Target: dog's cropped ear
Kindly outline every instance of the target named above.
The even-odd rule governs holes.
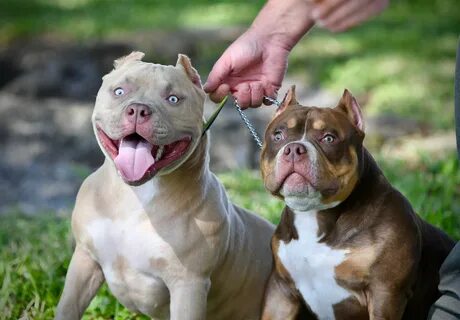
[[[345,89],[342,97],[336,107],[336,109],[340,110],[346,114],[350,120],[360,131],[364,132],[364,124],[363,117],[360,106],[353,95],[346,89]]]
[[[129,55],[116,59],[114,62],[114,68],[116,69],[128,63],[130,63],[136,61],[141,61],[142,59],[145,55],[143,52],[135,51],[133,53],[132,51]]]
[[[296,99],[296,95],[295,91],[296,87],[295,85],[292,85],[290,89],[289,89],[281,103],[281,104],[276,111],[275,115],[273,116],[275,117],[282,113],[283,112],[290,106],[297,105],[298,103]]]
[[[189,78],[192,82],[194,84],[199,88],[201,89],[202,85],[200,76],[195,68],[192,66],[191,61],[189,57],[183,54],[179,54],[176,66],[177,67],[183,68],[183,69]]]

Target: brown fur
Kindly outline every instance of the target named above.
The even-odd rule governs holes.
[[[275,195],[283,198],[275,181],[275,156],[280,148],[291,141],[295,141],[305,134],[318,150],[321,160],[321,166],[318,170],[320,179],[319,186],[337,186],[332,194],[320,189],[323,203],[341,202],[338,206],[317,212],[319,241],[334,249],[348,249],[347,257],[335,270],[336,283],[350,292],[352,296],[333,306],[336,319],[425,319],[429,308],[439,295],[437,289],[439,268],[454,244],[445,233],[421,220],[416,214],[405,197],[392,187],[362,144],[364,136],[361,112],[356,101],[346,90],[336,109],[321,109],[292,105],[278,113],[268,126],[265,136],[265,142],[261,157],[261,171],[267,189]],[[298,317],[305,319],[316,318],[300,296],[292,279],[277,255],[280,242],[288,243],[299,236],[294,224],[294,213],[286,206],[272,241],[272,247],[275,265],[266,293],[264,312],[264,320],[291,319]],[[330,146],[324,146],[314,140],[318,131],[331,131],[340,137],[340,143]],[[297,123],[294,127],[288,125],[286,141],[281,144],[272,141],[272,132],[288,123]],[[302,307],[306,307],[307,316],[297,314]],[[277,302],[282,305],[276,310]]]

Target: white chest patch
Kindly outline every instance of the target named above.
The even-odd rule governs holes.
[[[294,222],[299,238],[298,240],[292,240],[286,244],[281,240],[278,251],[278,257],[291,276],[294,281],[296,286],[311,309],[321,320],[335,319],[333,309],[333,305],[338,303],[345,299],[351,295],[347,290],[337,284],[335,278],[335,267],[344,261],[348,250],[339,250],[333,249],[325,244],[318,242],[319,238],[317,235],[318,227],[316,216],[316,211],[310,211],[306,212],[296,212]]]
[[[140,312],[153,317],[167,310],[169,295],[168,291],[162,279],[162,274],[172,265],[178,265],[180,262],[169,244],[162,239],[155,231],[148,219],[140,219],[139,215],[133,213],[133,217],[116,220],[101,218],[94,221],[86,227],[94,247],[93,252],[94,257],[101,266],[106,280],[112,293],[122,304],[133,311]],[[162,264],[162,267],[156,267]]]

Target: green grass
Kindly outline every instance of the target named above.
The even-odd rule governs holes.
[[[72,242],[70,232],[70,219],[52,213],[31,217],[17,213],[0,217],[0,319],[17,319],[22,315],[27,315],[31,319],[50,319],[53,315],[63,284],[66,271],[72,251]],[[409,198],[414,207],[424,218],[443,229],[456,239],[460,239],[460,216],[454,212],[460,212],[460,169],[456,156],[452,154],[444,159],[435,161],[426,159],[415,165],[410,165],[400,162],[386,162],[379,160],[386,174],[392,183]],[[231,198],[238,204],[261,214],[273,222],[278,224],[282,203],[265,192],[258,172],[244,171],[220,174],[220,178],[226,187]],[[86,312],[84,319],[148,319],[144,317],[134,315],[116,302],[104,285]]]

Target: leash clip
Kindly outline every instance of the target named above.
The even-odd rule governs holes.
[[[273,105],[274,103],[277,107],[278,109],[281,105],[283,103],[279,101],[275,98],[272,98],[267,96],[264,96],[264,99],[272,103]]]
[[[234,105],[240,116],[242,120],[248,129],[251,135],[255,141],[260,150],[263,146],[262,141],[255,128],[249,119],[238,104],[237,99],[234,99]],[[203,125],[203,130],[202,134],[203,136],[211,126],[224,106],[229,96],[226,96],[221,102],[217,109],[211,116]],[[281,106],[281,102],[274,98],[269,97],[264,95],[264,99],[274,104],[279,108]]]
[[[234,99],[234,104],[242,120],[248,129],[250,133],[255,141],[260,150],[261,148],[262,150],[263,145],[262,141],[255,128],[241,108],[238,103],[236,99]],[[279,108],[281,106],[281,102],[274,98],[269,97],[264,95],[264,99],[274,104]]]

